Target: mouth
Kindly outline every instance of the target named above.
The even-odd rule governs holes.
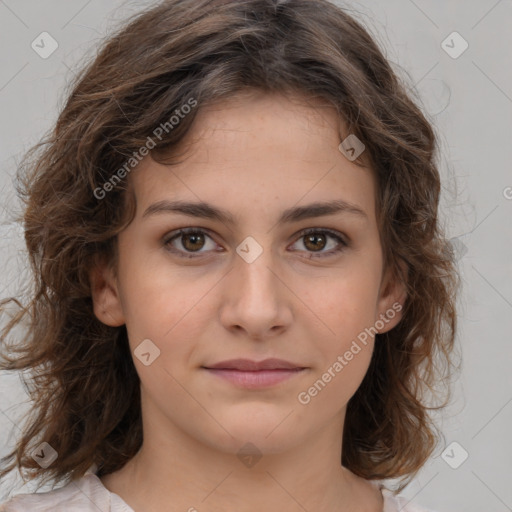
[[[239,387],[253,389],[268,387],[275,385],[305,372],[308,368],[291,362],[279,359],[268,359],[258,362],[246,359],[234,359],[207,366],[201,367],[211,374],[226,380]]]

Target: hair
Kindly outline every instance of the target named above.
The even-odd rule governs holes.
[[[148,141],[152,134],[193,97],[198,105],[162,136],[150,154],[158,163],[175,148],[189,130],[199,109],[247,90],[322,99],[337,110],[341,137],[354,133],[365,145],[365,152],[354,162],[361,166],[364,159],[371,168],[377,187],[376,207],[385,267],[405,283],[408,294],[398,326],[377,336],[371,361],[362,383],[347,405],[341,464],[366,480],[402,478],[396,493],[404,488],[432,454],[442,435],[428,412],[445,407],[451,394],[447,380],[453,368],[458,278],[454,254],[445,238],[438,217],[440,190],[437,135],[401,78],[395,72],[371,35],[346,9],[324,0],[166,0],[133,16],[98,48],[98,52],[71,81],[71,90],[54,127],[24,157],[18,169],[17,192],[23,202],[24,231],[34,288],[24,297],[3,299],[1,312],[7,316],[8,304],[15,307],[1,333],[3,370],[31,370],[22,380],[33,402],[30,416],[14,449],[2,459],[0,478],[16,468],[30,479],[75,481],[94,463],[100,477],[122,468],[139,450],[143,439],[139,380],[129,348],[126,326],[109,327],[94,317],[89,271],[101,260],[115,268],[117,261],[117,236],[133,219],[136,203],[120,170]],[[59,453],[54,463],[44,470],[29,454],[44,440]],[[435,395],[439,381],[447,398],[435,408],[425,394]],[[7,342],[16,327],[24,327],[23,334]],[[114,172],[123,179],[111,182]]]

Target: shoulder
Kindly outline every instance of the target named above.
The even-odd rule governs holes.
[[[431,509],[428,509],[419,505],[413,503],[403,496],[393,494],[393,492],[387,489],[383,488],[381,489],[384,501],[384,507],[383,512],[436,512]]]
[[[67,512],[71,511],[76,512],[134,512],[115,495],[111,493],[102,485],[101,481],[96,475],[88,473],[78,480],[71,482],[60,488],[43,493],[21,494],[14,497],[0,506],[0,512]]]

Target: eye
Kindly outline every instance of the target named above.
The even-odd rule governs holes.
[[[184,228],[170,234],[162,240],[164,245],[170,252],[186,258],[192,258],[197,257],[192,253],[198,253],[199,256],[206,251],[201,251],[201,249],[205,247],[205,240],[209,239],[213,242],[213,246],[210,247],[210,250],[215,248],[215,243],[211,237],[203,230],[198,228]],[[176,245],[181,246],[176,249]],[[178,242],[177,245],[173,242]]]
[[[341,233],[328,229],[310,228],[301,232],[299,240],[296,243],[301,241],[306,250],[312,254],[308,258],[319,258],[331,256],[344,250],[348,247],[348,243],[343,239]],[[324,248],[328,246],[328,239],[334,240],[335,242],[332,249],[328,251],[323,251]]]
[[[163,244],[169,252],[185,258],[195,258],[216,249],[216,244],[208,233],[202,229],[198,228],[183,228],[179,230],[171,233],[163,239]],[[318,258],[331,256],[340,252],[347,248],[349,244],[344,240],[341,234],[333,230],[316,228],[310,228],[301,232],[297,241],[294,245],[300,242],[310,254],[309,258]],[[334,246],[331,250],[323,251],[329,244],[329,238],[335,242],[330,244]],[[210,246],[209,248],[207,242],[210,239]]]

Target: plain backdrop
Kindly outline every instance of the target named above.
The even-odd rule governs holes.
[[[403,493],[407,497],[438,512],[512,512],[512,1],[480,0],[367,0],[340,4],[346,6],[370,29],[397,71],[416,92],[424,110],[440,135],[443,190],[441,216],[458,255],[463,288],[459,302],[458,348],[462,351],[462,371],[454,383],[454,400],[438,419],[446,440]],[[22,227],[12,220],[19,207],[12,180],[22,154],[41,138],[54,122],[63,103],[65,85],[82,64],[84,57],[94,54],[95,46],[122,20],[153,2],[127,2],[121,0],[0,0],[0,297],[16,295],[28,275]],[[0,455],[14,446],[20,416],[28,409],[27,397],[16,373],[0,375]],[[49,32],[59,48],[45,60],[30,46],[42,32]],[[7,497],[8,487],[14,481],[19,482],[13,494],[32,490],[17,479],[0,482],[0,502]]]

